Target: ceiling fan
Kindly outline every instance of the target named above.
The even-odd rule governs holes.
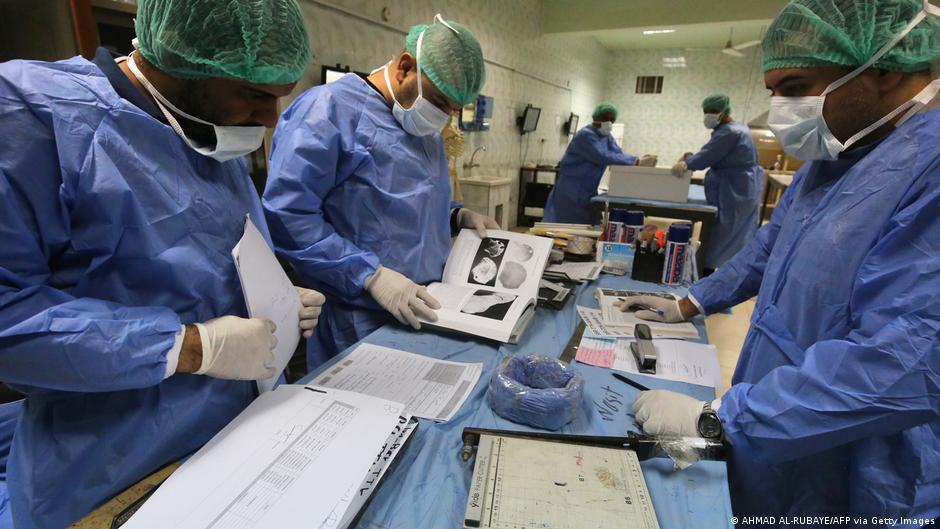
[[[733,26],[730,32],[729,38],[722,50],[722,53],[739,58],[744,56],[742,50],[758,45],[761,41],[760,39],[744,42],[737,45],[733,45]],[[760,32],[763,33],[763,28]]]

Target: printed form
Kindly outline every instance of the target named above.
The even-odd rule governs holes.
[[[334,388],[366,394],[405,404],[406,412],[415,416],[440,421],[449,421],[464,403],[475,386],[482,372],[482,364],[445,361],[386,347],[363,343],[344,358],[314,380],[311,385]]]
[[[300,520],[305,527],[336,527],[356,498],[364,478],[373,466],[377,455],[399,423],[404,406],[383,399],[337,390],[315,390],[302,386],[284,385],[262,395],[177,470],[123,527],[127,529],[241,529],[297,526]]]

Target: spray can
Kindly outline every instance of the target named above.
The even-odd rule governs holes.
[[[665,249],[665,261],[663,269],[662,283],[668,285],[679,285],[682,281],[688,255],[692,230],[692,223],[682,222],[678,222],[670,225]]]
[[[633,244],[642,230],[645,219],[643,211],[628,210],[625,217],[623,234],[619,242]]]
[[[611,209],[609,212],[608,224],[604,236],[604,240],[611,242],[620,242],[623,235],[625,224],[624,222],[628,211],[620,209]]]

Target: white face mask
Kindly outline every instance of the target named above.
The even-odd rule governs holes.
[[[190,115],[180,110],[159,93],[143,75],[138,68],[134,60],[133,52],[127,59],[128,66],[137,79],[155,99],[159,108],[177,134],[195,151],[205,156],[210,157],[220,162],[225,162],[248,154],[260,148],[263,142],[265,131],[265,126],[220,126]],[[213,127],[216,139],[215,147],[201,146],[184,133],[177,119],[170,111],[192,121]]]
[[[805,161],[822,160],[829,161],[838,159],[839,154],[866,136],[906,110],[909,110],[894,126],[899,126],[929,103],[940,91],[940,80],[935,80],[914,98],[852,136],[843,144],[833,135],[825,121],[823,111],[826,96],[860,74],[871,66],[893,47],[930,13],[940,16],[940,9],[931,5],[925,0],[924,11],[920,12],[901,32],[884,46],[870,59],[863,65],[831,84],[818,96],[796,97],[772,97],[768,121],[768,125],[789,155]]]
[[[720,124],[721,120],[721,114],[704,114],[704,126],[709,129],[714,129]]]
[[[421,137],[428,136],[440,132],[451,116],[438,108],[429,101],[423,97],[422,79],[420,61],[421,49],[424,32],[419,36],[416,46],[416,62],[418,95],[411,107],[406,109],[398,102],[390,82],[388,70],[389,64],[384,66],[384,78],[393,100],[394,104],[392,111],[394,116],[405,131],[412,135]],[[445,23],[438,13],[435,18],[456,33],[456,29]]]
[[[601,122],[598,131],[602,136],[606,136],[610,134],[612,130],[613,122],[609,121],[604,121],[606,122]]]

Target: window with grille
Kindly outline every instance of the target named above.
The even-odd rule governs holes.
[[[636,80],[636,94],[657,94],[662,92],[663,76],[638,76]]]

